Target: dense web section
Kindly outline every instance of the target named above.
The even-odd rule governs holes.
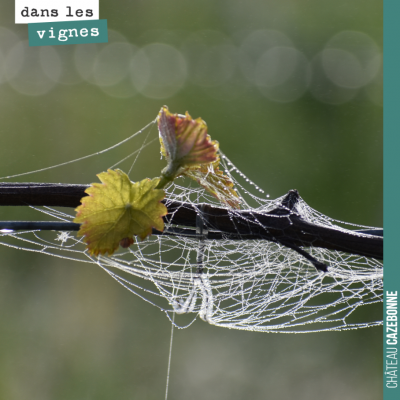
[[[198,317],[211,324],[222,327],[252,331],[293,333],[302,332],[342,330],[381,325],[383,321],[374,319],[370,306],[382,303],[382,262],[376,259],[314,247],[304,249],[313,257],[329,266],[327,273],[319,271],[304,257],[294,250],[275,242],[258,239],[233,240],[223,235],[218,239],[210,239],[208,234],[213,228],[209,223],[201,205],[204,203],[218,207],[224,207],[218,200],[189,178],[179,178],[166,189],[168,200],[183,202],[182,207],[195,207],[198,213],[195,232],[178,235],[151,236],[142,242],[138,241],[128,249],[120,249],[112,256],[93,257],[89,255],[81,238],[77,238],[76,232],[32,231],[0,231],[0,243],[7,246],[82,262],[96,264],[127,289],[166,313],[177,327],[187,327]],[[108,149],[64,164],[83,162],[88,158],[108,153],[121,145],[128,153],[112,165],[104,165],[104,169],[118,166],[130,175],[132,180],[139,179],[139,174],[134,173],[141,157],[147,158],[147,149],[152,145],[158,147],[155,124],[152,123],[127,139]],[[233,181],[241,202],[241,209],[264,213],[276,209],[285,197],[269,200],[262,190],[245,177],[221,151],[221,168]],[[334,220],[311,208],[300,197],[294,209],[305,221],[343,231],[369,228]],[[44,207],[31,207],[37,211],[47,214],[50,220],[71,221],[75,215],[73,210]],[[140,145],[133,150],[129,143],[131,139],[139,140]],[[165,226],[167,232],[181,227],[170,223]]]

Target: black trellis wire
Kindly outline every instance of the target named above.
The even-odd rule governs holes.
[[[262,213],[249,210],[231,210],[204,204],[196,205],[167,199],[163,200],[168,210],[168,214],[164,217],[167,227],[162,233],[153,229],[153,235],[168,235],[190,237],[202,239],[216,239],[247,240],[262,239],[281,244],[294,250],[310,261],[318,270],[327,271],[327,266],[316,259],[306,252],[302,247],[320,247],[383,260],[383,230],[379,228],[367,230],[349,230],[337,229],[318,225],[305,221],[296,210],[296,205],[300,197],[297,190],[290,190],[279,206],[267,213]],[[85,191],[90,185],[59,184],[47,183],[0,183],[0,206],[46,206],[75,207],[79,206],[81,198],[87,195]],[[0,230],[37,230],[78,231],[80,225],[72,222],[50,221],[0,221]],[[202,232],[198,234],[199,216],[201,217],[203,226]]]

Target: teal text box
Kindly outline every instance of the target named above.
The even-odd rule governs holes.
[[[399,306],[400,286],[400,260],[399,253],[400,235],[399,231],[400,223],[400,209],[399,205],[400,191],[399,179],[400,175],[400,159],[399,155],[400,149],[400,115],[399,111],[400,95],[400,80],[399,76],[400,66],[400,2],[396,0],[384,0],[384,7],[384,112],[384,300],[383,365],[383,400],[400,400],[400,310]]]
[[[29,42],[29,46],[67,45],[69,44],[103,43],[108,42],[107,20],[101,20],[69,21],[38,23],[32,23],[28,24]]]

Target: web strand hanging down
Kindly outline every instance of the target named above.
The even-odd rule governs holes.
[[[170,218],[167,222],[166,231],[182,234],[152,236],[142,242],[138,241],[128,249],[121,249],[111,257],[91,257],[75,232],[58,232],[34,230],[19,231],[7,230],[0,231],[0,243],[10,247],[98,265],[128,290],[164,311],[171,318],[170,313],[192,315],[191,322],[198,317],[213,325],[236,329],[269,332],[303,332],[353,329],[383,324],[370,318],[369,307],[382,301],[382,262],[375,258],[317,246],[319,237],[305,246],[301,241],[294,244],[284,240],[290,230],[290,221],[280,237],[262,221],[263,216],[282,208],[282,219],[289,213],[297,215],[301,221],[337,232],[370,228],[335,221],[311,208],[299,196],[291,204],[288,195],[271,201],[262,197],[262,191],[241,173],[224,154],[220,153],[221,167],[233,182],[240,198],[242,212],[225,211],[232,228],[230,233],[219,229],[217,222],[218,218],[209,212],[210,207],[223,208],[219,202],[195,183],[179,178],[167,190],[167,206],[173,217],[181,208],[190,206],[196,213],[193,234],[184,235],[178,219]],[[74,216],[72,211],[32,206],[33,209],[46,214],[54,220],[70,223]],[[316,270],[313,259],[327,266],[327,273]],[[270,235],[269,240],[240,234],[245,227],[251,236]],[[130,149],[136,160],[141,154]],[[182,327],[177,314],[174,324]],[[185,318],[183,326],[192,323]],[[130,162],[128,155],[122,161]]]

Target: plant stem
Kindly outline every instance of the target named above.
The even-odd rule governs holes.
[[[317,225],[306,221],[297,213],[291,210],[297,202],[298,195],[297,191],[289,191],[287,195],[276,209],[268,213],[261,213],[250,210],[231,210],[205,204],[203,214],[200,209],[201,205],[180,202],[167,199],[163,200],[169,212],[164,218],[166,223],[186,227],[196,228],[196,216],[201,213],[209,231],[207,239],[218,238],[218,237],[236,240],[263,239],[283,244],[287,246],[308,247],[319,247],[379,259],[383,259],[383,237],[359,232]],[[0,206],[47,206],[74,207],[80,206],[80,199],[86,195],[85,191],[90,185],[53,184],[49,183],[0,183]],[[11,229],[6,227],[8,222],[4,225],[0,225],[0,229]],[[180,235],[179,231],[172,231],[176,235]]]

